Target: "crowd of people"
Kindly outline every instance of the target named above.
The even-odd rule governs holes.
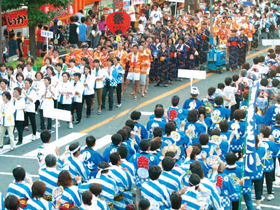
[[[40,136],[43,143],[39,148],[38,156],[39,168],[39,179],[33,183],[24,167],[18,166],[12,171],[15,180],[8,187],[6,198],[1,194],[1,204],[8,210],[21,209],[58,209],[67,210],[106,209],[125,210],[142,209],[190,209],[194,210],[211,209],[217,210],[238,209],[242,196],[248,210],[253,210],[252,185],[254,188],[257,210],[261,210],[261,201],[265,199],[269,201],[274,199],[273,183],[276,179],[276,165],[280,156],[280,93],[279,88],[280,74],[279,57],[280,51],[279,47],[268,50],[267,56],[254,57],[252,66],[246,62],[246,55],[252,47],[257,48],[261,37],[274,37],[272,26],[277,29],[277,19],[278,2],[261,2],[245,7],[235,4],[230,7],[231,2],[223,4],[219,1],[214,3],[213,10],[214,23],[213,28],[214,45],[226,50],[231,71],[241,69],[240,73],[235,73],[214,87],[209,87],[205,98],[199,101],[200,93],[197,87],[191,87],[190,98],[179,108],[180,96],[172,96],[170,105],[157,104],[146,126],[141,123],[141,111],[133,111],[128,119],[111,138],[112,142],[104,151],[102,155],[93,149],[97,143],[94,136],[86,136],[86,146],[82,148],[78,142],[70,144],[62,155],[50,144],[51,138],[52,118],[45,123],[44,110],[55,108],[71,111],[72,119],[69,123],[69,128],[73,128],[73,121],[78,125],[81,121],[84,102],[86,106],[86,118],[91,116],[95,95],[98,103],[98,115],[104,109],[107,96],[110,111],[115,105],[120,108],[125,91],[131,81],[133,99],[137,101],[139,92],[142,97],[146,97],[149,83],[155,82],[154,86],[167,85],[177,80],[178,69],[194,69],[207,62],[206,53],[210,46],[209,9],[207,2],[193,17],[184,11],[178,18],[170,20],[168,3],[162,9],[155,4],[151,10],[148,5],[141,15],[140,28],[134,26],[116,42],[115,37],[106,27],[106,20],[102,17],[102,24],[97,24],[92,15],[86,18],[81,15],[72,17],[64,32],[65,41],[71,52],[64,57],[60,56],[55,44],[49,46],[48,52],[43,59],[43,67],[37,70],[33,58],[19,59],[16,69],[3,63],[0,64],[1,119],[0,136],[0,148],[3,148],[3,138],[7,130],[10,141],[10,150],[14,151],[14,127],[18,133],[18,145],[22,144],[23,129],[28,129],[30,119],[33,134],[31,140],[36,140],[36,112],[40,115]],[[257,97],[255,141],[257,167],[253,177],[243,177],[244,159],[243,149],[246,141],[246,120],[250,88],[253,83],[259,86],[259,93]],[[53,29],[62,34],[56,20]],[[264,178],[267,189],[267,198],[263,194]],[[52,43],[58,43],[58,39],[55,35]],[[42,51],[42,42],[36,46]],[[135,15],[132,7],[130,15]],[[115,90],[117,98],[113,99]]]

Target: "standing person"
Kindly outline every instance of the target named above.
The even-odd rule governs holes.
[[[203,21],[202,24],[201,34],[200,49],[201,49],[199,54],[201,64],[202,63],[206,63],[207,59],[206,57],[206,53],[209,49],[209,39],[210,33],[207,27],[207,23]]]
[[[83,24],[82,19],[84,17],[85,17],[83,13],[83,12],[82,8],[81,10],[78,11],[80,12],[78,12],[74,15],[78,17],[78,21],[76,22],[81,23],[82,22]]]
[[[131,1],[130,3],[129,10],[129,14],[131,18],[131,27],[134,33],[135,31],[136,33],[135,25],[136,17],[134,5],[133,6]]]
[[[117,72],[117,79],[116,77],[117,86],[116,90],[117,94],[117,104],[118,102],[117,106],[118,108],[121,107],[121,100],[122,96],[121,95],[122,91],[123,75],[125,72],[119,62],[120,62],[120,58],[119,57],[115,57],[113,61],[114,61],[114,67],[116,68]]]
[[[231,71],[236,71],[238,64],[238,47],[240,42],[239,38],[236,33],[237,32],[236,30],[232,30],[232,36],[230,37],[229,38],[227,43],[229,51],[228,50],[229,56],[229,65],[231,69]]]
[[[245,35],[243,27],[241,30],[240,28],[240,34],[239,39],[240,45],[239,43],[238,58],[238,65],[241,69],[242,65],[246,62],[246,53],[248,50],[248,43],[249,41],[247,36]]]
[[[16,40],[18,45],[19,51],[19,56],[20,58],[24,56],[23,47],[22,36],[23,38],[22,33],[23,32],[18,32],[17,35],[17,40]]]
[[[25,121],[24,123],[25,129],[28,129],[28,118],[29,118],[31,123],[33,135],[32,133],[32,141],[36,140],[36,129],[35,110],[35,104],[37,97],[37,95],[35,91],[32,87],[32,79],[28,78],[26,78],[25,81],[25,89],[23,89],[23,95],[25,99],[26,108],[25,109],[25,116],[24,114]]]
[[[82,98],[84,90],[84,86],[80,79],[81,79],[81,74],[79,73],[74,73],[74,80],[73,84],[74,94],[72,101],[71,112],[72,117],[74,118],[74,110],[76,110],[77,117],[75,125],[79,124],[81,122],[82,114],[82,107],[83,103],[82,102]]]
[[[52,85],[51,84],[51,78],[47,76],[47,77],[44,78],[44,87],[41,89],[40,94],[40,99],[42,100],[40,108],[40,129],[41,131],[45,130],[45,119],[43,115],[44,110],[46,110],[54,108],[54,100],[56,93],[55,95],[56,90],[54,86]],[[51,118],[47,118],[47,129],[51,132],[52,120]]]
[[[14,90],[14,101],[15,111],[14,116],[15,122],[15,126],[18,132],[18,141],[16,145],[20,145],[22,144],[24,125],[24,111],[26,106],[25,103],[24,97],[21,96],[22,90],[21,88],[17,87]]]
[[[75,16],[74,16],[70,17],[71,24],[70,22],[66,27],[65,32],[65,37],[68,43],[68,44],[73,45],[74,48],[78,48],[78,41],[79,41],[78,37],[79,31],[78,26],[75,22]]]
[[[269,14],[268,12],[267,22],[268,20],[269,28],[269,39],[274,39],[275,30],[277,29],[277,24],[275,18],[271,12]]]
[[[44,45],[45,37],[43,37],[41,36],[42,26],[43,28],[42,24],[40,24],[38,25],[37,38],[37,50],[39,50],[39,54],[41,57],[41,55],[44,50],[43,51]]]
[[[139,91],[140,70],[140,62],[141,62],[139,53],[138,52],[138,46],[134,44],[132,52],[128,54],[127,59],[127,60],[129,63],[129,72],[126,79],[124,86],[123,92],[122,93],[122,97],[125,92],[127,87],[130,83],[131,80],[135,82],[135,92],[132,92],[134,93],[130,95],[134,95],[134,100],[137,100],[137,94]]]
[[[15,107],[14,106],[11,100],[11,94],[8,92],[4,92],[2,95],[3,103],[2,101],[1,107],[1,111],[2,115],[1,119],[0,136],[0,149],[3,149],[3,138],[6,131],[7,129],[10,141],[10,151],[12,151],[15,149],[14,142],[14,136],[13,131],[15,123],[14,118]]]
[[[95,76],[94,74],[91,74],[91,71],[90,66],[86,65],[84,68],[84,73],[82,76],[81,80],[83,83],[84,89],[83,93],[83,97],[82,101],[83,103],[86,102],[87,109],[86,113],[86,117],[89,118],[91,114],[91,103],[94,96],[94,92]]]
[[[99,26],[96,24],[95,23],[92,27],[92,29],[90,33],[91,33],[91,46],[94,50],[96,48],[99,42],[100,37],[102,33],[99,29]]]
[[[106,20],[104,19],[106,19],[105,15],[102,15],[100,21],[98,23],[99,30],[101,31],[103,37],[105,34],[105,30]]]
[[[159,21],[162,22],[162,15],[161,11],[158,10],[158,6],[156,5],[153,6],[154,10],[151,12],[149,19],[150,19],[152,24],[157,25],[155,24]]]
[[[146,78],[150,68],[150,54],[144,48],[144,46],[139,46],[139,51],[141,63],[140,70],[140,77],[141,95],[142,97],[146,97],[146,96],[145,92],[147,79]]]
[[[58,109],[67,110],[67,111],[71,111],[72,99],[74,95],[74,92],[72,83],[69,81],[70,75],[68,72],[63,72],[62,77],[63,75],[63,82],[59,83],[57,87],[58,95],[59,93],[58,100]],[[69,124],[69,128],[72,129],[73,127],[72,120],[72,116],[71,116]],[[59,121],[57,126],[60,127],[60,124]]]
[[[15,33],[13,32],[12,31],[9,35],[9,39],[8,46],[9,52],[8,56],[9,54],[8,62],[12,61],[18,58],[19,56],[19,51],[17,41],[15,39]]]
[[[169,50],[170,54],[170,61],[169,66],[168,77],[170,81],[171,84],[173,84],[173,81],[177,78],[176,63],[176,56],[177,58],[176,48],[174,44],[174,42],[172,38],[168,38],[167,41],[167,49]]]
[[[184,38],[182,37],[180,37],[178,41],[178,44],[176,45],[177,55],[177,72],[179,68],[180,69],[185,69],[185,60],[187,57],[187,52],[186,45],[184,43]],[[183,79],[180,80],[183,81]]]
[[[144,12],[147,22],[149,20],[151,11],[150,4],[147,4]]]
[[[170,17],[172,17],[171,10],[168,4],[168,2],[164,2],[164,7],[162,13],[163,11],[163,24],[167,24],[168,20],[170,20]]]
[[[80,45],[84,42],[86,41],[87,37],[86,30],[87,32],[87,25],[85,23],[86,19],[87,18],[83,17],[81,19],[81,24],[78,25],[79,33],[79,45]]]
[[[109,92],[108,100],[109,104],[109,111],[112,111],[113,107],[113,94],[115,89],[117,85],[116,78],[117,80],[117,71],[114,65],[114,63],[112,59],[110,57],[107,61],[107,63],[108,67],[104,68],[104,72],[106,72],[104,76],[105,76],[104,82],[104,86],[102,94],[102,108],[105,108],[105,101],[107,93]]]
[[[168,83],[169,63],[170,59],[170,53],[169,51],[166,47],[166,43],[163,41],[161,44],[161,48],[159,51],[158,58],[159,56],[159,64],[157,70],[157,82],[155,85],[155,86],[159,86],[160,84],[164,84],[165,88],[166,87],[168,86],[167,82]]]
[[[186,66],[184,66],[188,69],[194,69],[195,65],[194,56],[195,51],[194,48],[194,44],[191,38],[191,35],[188,33],[186,33],[185,38],[186,49],[187,51]]]
[[[10,34],[12,32],[14,32],[12,28],[11,32],[7,27],[6,30],[5,28],[3,34],[5,38],[5,46],[8,50],[9,33]]]
[[[91,46],[91,40],[92,38],[91,33],[93,25],[92,22],[92,18],[91,17],[87,17],[87,28],[86,33],[87,39],[86,40],[88,44],[88,46]]]

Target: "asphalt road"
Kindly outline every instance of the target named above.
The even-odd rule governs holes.
[[[85,118],[85,108],[83,111],[83,117],[81,123],[70,130],[66,122],[61,122],[61,126],[58,133],[58,140],[56,141],[54,129],[52,135],[52,143],[60,147],[60,153],[63,153],[67,144],[78,141],[83,147],[85,144],[85,137],[88,135],[94,135],[98,140],[96,146],[98,150],[102,153],[106,147],[110,142],[110,136],[123,127],[126,120],[129,119],[130,113],[134,110],[138,110],[142,112],[141,123],[145,125],[148,121],[150,113],[153,112],[155,105],[159,103],[163,104],[166,108],[170,105],[171,97],[174,95],[178,95],[181,100],[179,106],[183,104],[186,99],[190,97],[190,79],[184,79],[184,81],[177,81],[167,87],[155,87],[150,83],[148,94],[146,98],[142,98],[139,93],[139,99],[135,101],[128,95],[132,89],[130,85],[127,90],[122,102],[122,106],[119,108],[114,107],[113,111],[108,111],[108,101],[105,110],[102,110],[102,115],[97,115],[97,104],[94,105],[94,111],[90,118]],[[31,131],[24,131],[24,144],[17,148],[12,152],[8,152],[9,146],[5,146],[4,150],[0,151],[0,191],[5,194],[9,184],[13,181],[12,170],[18,165],[22,166],[32,175],[34,180],[38,180],[38,172],[39,166],[36,157],[36,150],[41,143],[40,138],[33,142],[31,142]],[[219,82],[223,82],[225,77],[230,76],[234,73],[225,71],[222,75],[215,72],[207,72],[207,76],[206,80],[194,80],[192,85],[198,87],[200,94],[199,99],[202,99],[206,96],[208,87],[212,86],[216,87]],[[266,55],[267,49],[269,48],[261,46],[259,51],[252,51],[251,54],[247,56],[247,61],[252,64],[252,59],[258,55]],[[262,209],[280,209],[279,204],[276,199],[272,201],[262,201]],[[275,197],[280,194],[280,186],[275,186]],[[37,115],[37,124],[39,129],[39,119]],[[264,195],[266,198],[266,190],[264,190]],[[9,139],[5,139],[6,143]],[[36,134],[39,138],[39,133]]]

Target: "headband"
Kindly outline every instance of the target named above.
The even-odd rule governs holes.
[[[109,167],[103,169],[103,168],[98,167],[98,172],[96,176],[96,178],[100,178],[102,171],[109,170],[110,169],[110,165]]]
[[[71,151],[68,151],[72,154],[73,154],[77,152],[77,150],[78,152],[80,148],[80,144],[75,150]]]

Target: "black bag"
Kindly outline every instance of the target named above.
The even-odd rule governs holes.
[[[271,31],[275,31],[275,24],[273,24],[270,20],[270,24],[269,29]]]

